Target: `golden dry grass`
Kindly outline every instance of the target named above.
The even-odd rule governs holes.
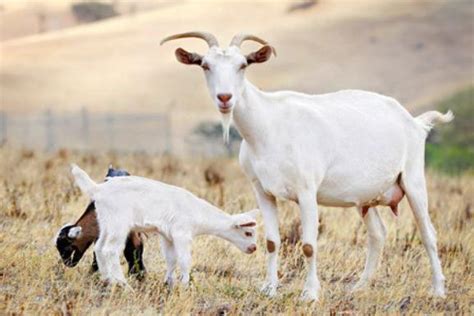
[[[264,279],[265,259],[263,227],[259,225],[259,250],[253,255],[243,254],[225,242],[212,237],[203,237],[194,241],[193,254],[192,284],[189,289],[177,289],[170,294],[163,283],[165,265],[160,253],[157,235],[146,240],[145,261],[149,272],[145,282],[130,281],[135,293],[116,287],[111,289],[102,287],[97,275],[90,275],[91,250],[76,268],[69,269],[62,264],[53,243],[54,234],[65,222],[74,220],[84,211],[87,201],[72,184],[68,164],[75,161],[97,180],[103,176],[109,163],[125,168],[134,174],[153,178],[181,186],[214,203],[220,200],[218,185],[208,186],[204,177],[204,170],[212,164],[223,178],[224,209],[228,212],[237,212],[255,207],[255,202],[248,183],[235,160],[183,160],[140,154],[91,154],[62,151],[54,154],[17,150],[3,147],[0,151],[0,204],[0,241],[2,252],[0,258],[0,314],[13,313],[38,314],[137,314],[173,314],[194,313],[212,314],[221,313],[242,314],[371,313],[433,313],[440,312],[472,314],[474,310],[474,280],[472,268],[474,253],[474,176],[450,177],[431,172],[428,176],[431,216],[438,231],[440,255],[447,280],[447,299],[432,299],[428,293],[431,278],[427,257],[419,239],[410,210],[404,201],[399,219],[394,219],[387,208],[382,211],[389,233],[382,261],[373,284],[369,289],[356,294],[349,294],[348,288],[363,270],[366,232],[354,210],[322,208],[318,255],[319,271],[322,287],[320,303],[299,303],[298,298],[305,276],[304,262],[298,242],[298,209],[293,203],[280,203],[281,230],[284,241],[281,257],[281,288],[277,298],[269,299],[259,293],[258,288]]]

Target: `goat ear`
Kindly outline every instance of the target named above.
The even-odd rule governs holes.
[[[257,51],[251,53],[246,56],[247,62],[249,65],[253,63],[262,63],[268,60],[273,52],[276,57],[276,53],[273,47],[268,45],[265,45]]]
[[[252,227],[256,226],[256,221],[254,220],[250,221],[248,221],[244,223],[239,224],[239,227]]]
[[[191,53],[181,48],[177,48],[175,52],[175,55],[178,61],[184,64],[191,65],[201,65],[202,61],[202,56],[196,53]]]
[[[74,239],[80,236],[81,232],[82,232],[82,228],[80,226],[76,226],[74,227],[73,227],[69,230],[68,235],[69,238]]]
[[[250,218],[246,216],[243,218],[239,218],[235,221],[234,226],[236,228],[249,227],[253,227],[257,224],[255,219],[254,218]]]
[[[234,219],[233,220],[233,227],[236,228],[248,227],[252,227],[256,226],[256,222],[255,215],[251,212],[255,212],[254,211],[250,211],[250,212],[243,213],[235,215],[233,215]]]

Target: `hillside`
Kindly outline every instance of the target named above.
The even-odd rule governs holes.
[[[80,18],[73,13],[72,6],[77,4],[82,5],[87,5],[89,8],[86,13],[88,18],[99,15],[103,16],[104,11],[98,12],[97,5],[103,5],[112,7],[116,14],[120,15],[135,14],[139,12],[146,11],[165,5],[170,5],[170,2],[165,0],[145,0],[139,1],[117,0],[95,0],[89,1],[67,0],[45,0],[41,1],[21,0],[0,0],[0,41],[11,40],[40,33],[44,33],[56,31],[67,28],[73,27],[86,22],[83,10]],[[91,6],[95,6],[95,11],[90,10]]]

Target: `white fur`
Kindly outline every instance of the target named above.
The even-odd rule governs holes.
[[[68,235],[69,238],[74,239],[78,237],[79,237],[82,232],[82,227],[78,226],[74,227],[73,227],[69,230]]]
[[[318,223],[318,203],[322,205],[359,208],[371,201],[382,200],[392,189],[401,173],[401,184],[409,200],[431,263],[434,295],[444,296],[444,278],[437,252],[435,231],[430,221],[424,171],[424,149],[427,132],[436,122],[448,122],[453,118],[450,111],[446,115],[433,111],[414,118],[393,98],[370,92],[357,90],[348,90],[319,95],[310,95],[291,91],[263,92],[246,80],[241,65],[247,61],[236,46],[225,49],[212,47],[201,61],[210,69],[205,71],[208,87],[212,98],[218,108],[220,104],[217,95],[223,93],[232,94],[232,99],[228,102],[232,107],[233,120],[243,139],[240,151],[240,164],[253,185],[257,200],[264,219],[267,240],[274,242],[276,251],[268,255],[267,279],[262,291],[275,296],[278,283],[278,252],[280,241],[277,213],[276,198],[288,199],[298,202],[303,226],[302,243],[311,245],[315,254],[308,259],[308,271],[302,299],[318,299],[320,284],[317,275],[316,259]],[[375,271],[382,249],[386,234],[385,227],[376,209],[372,207],[364,219],[368,232],[368,251],[365,269],[355,288],[364,287]]]
[[[120,266],[119,257],[124,248],[126,239],[130,231],[157,232],[161,235],[161,244],[167,263],[166,281],[172,285],[174,268],[177,263],[181,271],[181,281],[186,285],[189,281],[189,274],[191,262],[191,243],[193,238],[198,235],[208,234],[220,237],[232,243],[242,251],[248,253],[254,252],[256,245],[255,220],[258,210],[253,210],[245,213],[234,215],[227,214],[204,200],[181,188],[149,179],[134,176],[120,177],[111,177],[106,182],[97,184],[82,170],[77,166],[73,165],[72,172],[76,182],[82,191],[95,201],[98,222],[100,230],[99,238],[95,245],[95,251],[101,275],[109,282],[127,284]],[[246,236],[249,232],[252,236]]]

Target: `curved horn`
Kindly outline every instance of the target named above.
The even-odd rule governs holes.
[[[235,46],[240,48],[241,45],[244,41],[249,40],[257,42],[263,45],[269,45],[272,49],[273,54],[276,56],[276,52],[274,48],[268,44],[268,42],[256,36],[249,34],[238,34],[233,37],[233,38],[229,46]]]
[[[185,32],[187,33],[182,33],[169,36],[160,41],[160,45],[161,45],[168,41],[177,39],[186,38],[199,38],[205,40],[209,46],[209,47],[218,46],[219,46],[218,42],[215,36],[209,33],[205,32]]]

